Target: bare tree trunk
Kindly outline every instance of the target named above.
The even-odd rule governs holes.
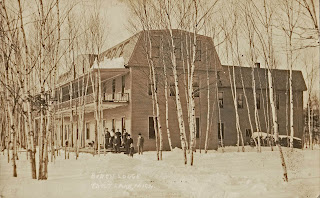
[[[205,145],[205,153],[207,153],[208,141],[209,132],[210,126],[210,85],[209,70],[209,66],[207,50],[207,45],[206,47],[206,65],[207,73],[206,71],[207,79],[207,124],[206,128]]]
[[[273,124],[274,130],[275,142],[279,150],[280,157],[283,170],[284,181],[288,182],[287,170],[283,154],[281,146],[279,142],[278,122],[277,119],[276,110],[274,102],[273,84],[272,79],[272,75],[270,69],[268,69],[268,73],[269,89],[269,93],[271,108],[272,112]]]
[[[177,114],[179,124],[180,136],[181,144],[183,151],[184,159],[184,163],[187,164],[186,145],[186,141],[185,136],[186,138],[185,126],[183,116],[182,107],[180,97],[179,88],[179,84],[177,70],[176,57],[174,51],[172,50],[176,48],[174,48],[173,36],[172,32],[171,23],[170,24],[169,30],[170,34],[171,54],[172,68],[175,86],[175,89]],[[171,20],[169,19],[168,19],[169,21]]]
[[[43,178],[43,164],[44,146],[44,141],[43,143],[44,138],[44,136],[43,138],[45,132],[44,125],[44,117],[43,108],[44,108],[42,104],[41,103],[40,112],[40,131],[39,129],[40,135],[38,147],[39,147],[39,167],[38,176],[38,180],[42,180]],[[43,94],[44,90],[45,89],[41,88],[41,98],[43,98]]]
[[[293,114],[294,112],[293,111],[294,107],[293,102],[293,86],[292,82],[293,84],[292,73],[292,64],[291,62],[290,71],[290,81],[289,79],[290,85],[290,98],[289,96],[290,100],[290,147],[292,151],[293,149],[293,145],[294,129],[294,125],[293,121],[294,123]]]
[[[253,134],[254,129],[253,131],[253,127],[251,119],[251,115],[249,105],[248,99],[246,94],[244,82],[241,68],[240,68],[241,84],[242,82],[243,91],[245,98],[248,115],[248,118],[250,126],[251,131]],[[260,149],[260,153],[261,151],[260,145],[259,144],[257,148],[257,146],[257,143],[254,137],[253,139],[254,141],[258,152]],[[251,133],[251,137],[252,139],[252,135]],[[255,90],[254,86],[253,89]],[[257,141],[260,142],[260,140]],[[256,106],[256,103],[255,104]]]
[[[173,148],[172,147],[171,137],[170,133],[169,122],[169,111],[168,94],[168,79],[167,75],[166,66],[164,59],[164,57],[162,57],[164,72],[165,82],[164,93],[165,91],[166,111],[166,124],[168,140],[170,150],[172,151]],[[163,44],[162,46],[162,53],[163,51]]]
[[[10,117],[11,128],[11,132],[13,135],[13,150],[12,154],[13,168],[13,177],[17,177],[17,173],[16,158],[16,153],[17,153],[16,149],[17,145],[16,142],[17,144],[16,137],[16,133],[13,121],[13,112]],[[10,116],[10,113],[9,114]]]
[[[12,143],[13,147],[12,158],[13,166],[13,177],[17,177],[16,156],[15,158],[16,150],[16,133],[14,123],[14,117],[15,113],[14,110],[14,106],[11,110],[9,95],[9,91],[10,90],[6,89],[6,97],[8,102],[7,103],[7,111],[10,125],[9,123],[8,127],[9,127],[8,133],[9,131],[8,136],[11,136],[12,133],[13,137]],[[8,85],[9,71],[8,60],[4,60],[6,61],[6,66],[5,81],[6,85]],[[9,161],[9,152],[10,148],[9,147],[9,142],[7,147],[8,153],[8,163]],[[11,99],[14,100],[14,99],[15,98]]]
[[[256,85],[255,74],[255,70],[252,66],[252,86],[254,99],[255,115],[255,119],[256,129],[258,133],[258,152],[261,152],[261,146],[260,137],[260,133],[261,131],[259,122],[258,118],[259,114],[258,116],[257,104],[256,106],[257,102],[256,91]]]
[[[238,152],[240,151],[239,146],[240,148],[240,136],[241,130],[240,132],[239,117],[237,103],[237,95],[235,83],[235,76],[234,65],[233,68],[233,73],[231,78],[230,68],[228,66],[229,78],[229,79],[231,87],[231,91],[232,93],[234,106],[236,119],[236,124],[237,138],[237,142]]]
[[[147,54],[148,64],[150,68],[150,76],[152,84],[152,100],[154,100],[154,104],[156,109],[157,121],[157,130],[159,137],[159,154],[157,153],[159,156],[158,159],[162,160],[163,141],[162,134],[162,128],[161,121],[159,104],[158,99],[158,94],[157,89],[158,89],[157,85],[156,72],[154,62],[152,59],[152,47],[151,38],[149,30],[150,30],[147,12],[146,9],[146,4],[144,4],[145,14],[146,20],[147,18],[147,23],[146,25],[147,29],[145,42],[147,42],[146,47],[146,49],[149,49],[149,51],[147,51]],[[157,141],[158,139],[156,136],[156,144],[157,146]]]
[[[307,112],[308,116],[308,123],[309,139],[309,148],[310,146],[313,151],[313,137],[311,123],[311,118],[312,120],[311,113],[311,109],[310,105],[311,107],[311,101],[310,96],[309,94],[308,109],[308,114]]]

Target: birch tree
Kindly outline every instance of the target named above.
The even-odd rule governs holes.
[[[286,39],[286,47],[287,65],[289,69],[289,90],[290,112],[289,110],[290,116],[290,147],[292,151],[293,149],[294,128],[294,124],[293,107],[294,107],[293,100],[293,79],[292,74],[293,66],[295,62],[296,58],[294,56],[294,35],[296,27],[298,23],[298,19],[300,18],[299,4],[295,5],[295,1],[289,1],[287,0],[282,2],[282,5],[283,19],[280,23]]]
[[[271,3],[264,0],[263,3],[264,10],[261,12],[255,8],[255,12],[257,19],[262,27],[258,27],[256,23],[254,25],[255,32],[256,32],[258,37],[261,49],[262,56],[265,60],[268,74],[268,79],[269,99],[271,108],[272,116],[273,127],[275,142],[279,150],[280,157],[281,163],[283,170],[283,178],[285,182],[288,182],[288,177],[286,165],[279,139],[278,123],[277,114],[275,103],[274,88],[272,73],[272,71],[275,67],[274,47],[273,40],[273,28],[274,18],[273,20],[274,14],[274,10]],[[262,35],[262,31],[264,32]],[[266,37],[263,36],[266,35]]]

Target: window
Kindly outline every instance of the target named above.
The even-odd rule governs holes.
[[[68,132],[67,125],[65,125],[65,140],[69,139],[68,138]]]
[[[280,95],[278,94],[276,94],[275,101],[276,109],[279,109],[280,105]]]
[[[62,102],[64,102],[70,100],[69,86],[66,86],[62,88]]]
[[[60,102],[60,92],[57,88],[55,91],[55,98],[54,99],[59,102]]]
[[[218,92],[218,97],[219,107],[222,108],[223,108],[223,92]]]
[[[116,84],[115,86],[116,82],[116,81],[117,80],[113,79],[112,84],[112,98],[114,101],[115,97],[115,88]]]
[[[87,94],[92,94],[93,92],[93,91],[91,83],[88,83],[91,85],[88,85],[87,89],[87,93],[85,94],[89,95]]]
[[[125,126],[125,117],[122,117],[122,125],[121,123],[122,129],[122,134],[124,132]]]
[[[260,109],[260,93],[257,93],[256,96],[256,105],[257,109]]]
[[[238,108],[243,108],[243,94],[241,93],[239,93],[237,97],[237,104]]]
[[[72,95],[73,99],[80,97],[79,96],[79,91],[78,82],[74,82],[76,83],[72,83],[72,88],[73,92]]]
[[[197,77],[194,78],[193,87],[194,97],[200,97],[199,81],[199,78]]]
[[[201,40],[197,40],[196,43],[196,61],[201,61]]]
[[[105,82],[104,80],[102,83],[102,94],[103,100],[106,100],[107,84],[106,80]]]
[[[224,139],[224,123],[218,123],[218,138],[220,141],[221,137],[221,133],[222,135],[222,139]]]
[[[123,96],[125,89],[125,76],[122,76],[122,87],[121,92]]]
[[[78,89],[79,93],[79,97],[82,96],[83,92],[83,88],[82,79],[79,79],[79,85],[78,83],[79,87],[79,91]]]
[[[252,135],[251,129],[247,129],[245,130],[246,132],[246,137],[249,137],[249,139]]]
[[[115,132],[115,119],[112,119],[112,131]]]
[[[200,118],[196,118],[196,138],[199,138],[200,128]]]
[[[88,140],[90,137],[90,128],[88,123],[86,123],[86,139]]]
[[[181,60],[181,39],[179,37],[175,37],[177,38],[174,38],[174,43],[175,47],[174,52],[177,60]]]
[[[149,78],[148,87],[148,95],[152,95],[152,90],[153,92],[152,88],[154,88],[153,85],[154,87],[153,79],[150,83],[150,79]],[[155,77],[156,77],[156,82],[159,82],[158,79],[159,81],[157,73]],[[156,88],[157,90],[157,87]]]
[[[160,54],[160,36],[153,36],[152,39],[152,48],[151,52],[152,54],[152,58],[159,58]]]
[[[154,123],[154,119],[153,117],[149,117],[149,139],[155,139],[155,132]],[[156,128],[157,126],[158,128],[157,117],[155,117],[156,124]]]
[[[153,91],[152,89],[153,89],[154,84],[150,82],[148,84],[148,95],[151,96]]]
[[[176,96],[176,88],[174,83],[174,79],[172,75],[170,78],[169,89],[170,93],[168,94],[171,96]]]

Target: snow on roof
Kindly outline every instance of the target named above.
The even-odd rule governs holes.
[[[268,135],[266,132],[254,132],[252,135],[253,138],[257,138],[258,136],[259,135],[262,139],[266,139]],[[280,139],[289,137],[290,139],[290,136],[284,135],[279,135],[279,137]],[[301,140],[301,139],[296,137],[293,137],[293,139],[302,141]],[[270,134],[269,136],[271,136]]]
[[[263,139],[265,139],[267,137],[267,133],[263,132],[254,132],[252,135],[253,138],[257,138],[259,136]]]
[[[284,135],[279,135],[280,140],[281,139],[284,138],[288,138],[286,137],[290,138],[290,136]],[[293,137],[293,139],[298,140],[302,141],[301,140],[301,139],[296,137]]]
[[[115,58],[111,59],[109,59],[105,57],[103,61],[99,62],[99,65],[96,58],[92,66],[92,69],[114,69],[125,68],[124,65],[124,58],[122,57]]]

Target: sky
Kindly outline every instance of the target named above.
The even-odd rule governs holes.
[[[61,9],[66,9],[70,3],[76,3],[75,12],[77,16],[86,15],[90,15],[94,8],[94,4],[97,3],[100,16],[103,20],[102,23],[106,27],[105,40],[102,51],[106,50],[119,43],[125,40],[134,34],[134,33],[130,27],[129,22],[131,18],[131,14],[129,8],[125,2],[129,0],[60,0],[60,5]],[[301,70],[304,76],[307,85],[308,87],[308,72],[310,75],[310,65],[314,65],[315,71],[313,76],[315,77],[314,84],[311,88],[317,93],[318,97],[320,93],[320,82],[319,78],[320,74],[320,69],[319,56],[320,56],[319,47],[305,50],[298,53],[298,59],[294,66],[294,70]],[[286,57],[284,51],[280,51],[276,54],[279,60],[280,69],[286,69]],[[232,65],[232,62],[227,62],[221,50],[217,50],[220,58],[223,65]],[[32,9],[36,9],[32,1],[24,1],[25,5]],[[316,3],[318,17],[319,19],[319,2],[315,1]],[[263,68],[263,59],[260,59],[261,63]],[[279,42],[285,42],[280,38]],[[244,66],[249,66],[244,63],[243,67]],[[304,93],[307,95],[307,92]],[[306,102],[306,99],[303,100]]]
[[[125,2],[127,0],[101,0],[101,4],[100,8],[101,12],[104,16],[107,24],[108,24],[108,30],[107,37],[105,45],[106,49],[111,47],[119,43],[133,35],[133,31],[130,31],[130,26],[128,22],[130,18],[130,12]],[[312,88],[317,94],[319,97],[320,91],[320,79],[319,81],[320,72],[319,55],[320,57],[319,48],[311,48],[313,49],[304,50],[297,54],[298,59],[294,66],[294,70],[301,70],[304,76],[307,85],[308,87],[308,73],[310,73],[310,64],[314,65],[315,71],[315,82]],[[285,52],[278,52],[279,59],[280,63],[280,69],[286,69],[286,59]],[[221,63],[225,65],[232,65],[232,63],[226,62],[220,54]],[[319,3],[315,6],[317,6],[318,15],[319,17]],[[306,95],[304,101],[306,104]],[[307,95],[307,92],[304,93]]]

